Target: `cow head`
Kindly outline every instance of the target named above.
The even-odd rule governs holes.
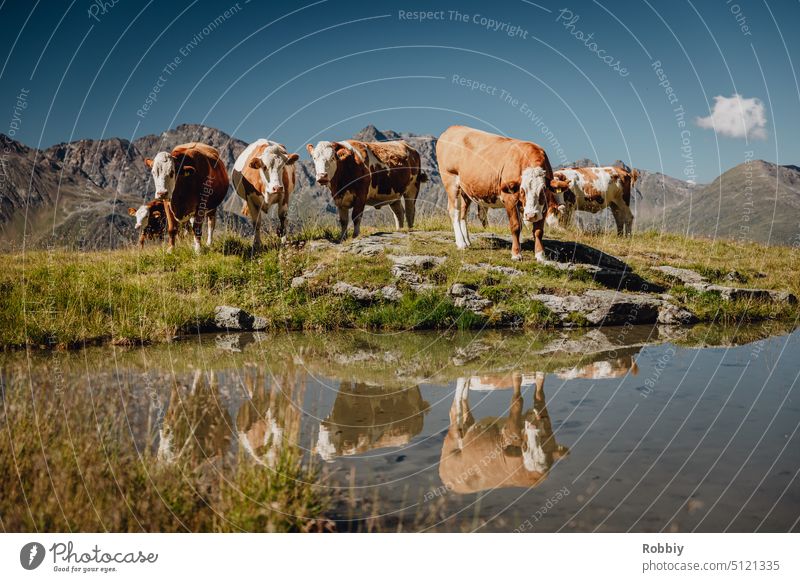
[[[559,219],[565,211],[567,204],[574,203],[575,199],[574,195],[571,191],[571,180],[564,172],[558,171],[553,173],[553,177],[550,182],[550,188],[553,199],[548,212],[547,220],[548,226],[556,226]]]
[[[324,141],[320,141],[315,148],[312,144],[307,144],[307,150],[311,156],[314,162],[316,179],[318,183],[324,185],[328,184],[335,175],[339,159],[351,153],[347,149],[334,142]]]
[[[161,211],[153,209],[150,205],[142,205],[137,208],[128,208],[129,215],[135,217],[136,221],[134,228],[137,230],[146,230],[151,218],[156,219],[161,216]]]
[[[286,166],[294,164],[299,157],[297,154],[289,154],[283,145],[277,144],[270,144],[262,153],[259,157],[255,157],[250,161],[249,166],[260,171],[263,182],[264,181],[266,194],[275,194],[284,192],[285,188],[283,181],[283,173]]]
[[[179,168],[177,159],[167,152],[160,152],[152,159],[146,159],[145,163],[151,170],[155,185],[155,197],[159,200],[170,200],[174,191],[179,176],[189,176],[195,173],[195,168],[189,165],[185,165]]]
[[[544,218],[546,210],[546,197],[545,193],[546,181],[546,172],[544,168],[540,167],[530,167],[523,170],[520,185],[520,190],[523,200],[523,218],[526,223],[530,224],[541,220]]]

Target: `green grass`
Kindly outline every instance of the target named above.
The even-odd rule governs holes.
[[[324,515],[330,500],[320,487],[318,471],[302,464],[299,448],[286,445],[273,468],[250,462],[241,452],[220,454],[209,436],[195,438],[194,427],[208,423],[218,409],[212,397],[200,406],[190,397],[183,408],[171,401],[166,421],[180,428],[175,428],[186,444],[177,443],[178,457],[169,463],[157,458],[151,435],[133,435],[126,416],[120,413],[120,404],[131,403],[137,391],[121,385],[113,398],[103,392],[94,394],[86,384],[59,385],[54,381],[39,381],[32,390],[26,373],[4,374],[0,404],[0,522],[6,531],[222,532],[251,531],[298,531],[321,530],[329,527]],[[189,429],[185,417],[197,422]]]
[[[444,229],[441,222],[428,220],[403,243],[403,253],[444,256],[444,263],[421,274],[435,287],[430,291],[418,294],[392,276],[390,260],[381,254],[369,257],[342,252],[338,244],[311,252],[302,247],[310,240],[335,240],[335,230],[319,227],[295,234],[288,245],[281,246],[276,236],[265,236],[262,250],[254,253],[250,240],[231,235],[219,236],[212,247],[196,257],[184,240],[172,255],[156,244],[140,249],[86,252],[59,250],[10,254],[0,257],[0,347],[29,345],[66,348],[108,341],[125,344],[167,341],[189,331],[207,328],[217,304],[235,305],[266,318],[271,330],[325,330],[346,328],[401,329],[479,328],[485,326],[547,327],[554,324],[552,315],[527,297],[535,293],[576,294],[600,287],[583,268],[568,273],[536,262],[527,246],[523,262],[511,262],[509,249],[492,247],[491,241],[474,237],[472,249],[459,252],[447,236],[426,236],[426,230]],[[695,269],[715,283],[788,290],[800,295],[800,250],[753,244],[688,238],[677,235],[644,231],[626,239],[611,235],[548,231],[545,237],[576,240],[624,259],[641,277],[670,288],[674,283],[652,267],[664,264]],[[797,307],[747,302],[724,302],[674,287],[671,295],[705,321],[797,317]],[[372,290],[395,283],[405,295],[397,304],[380,300],[367,305],[330,294],[331,287],[339,280]],[[453,283],[466,283],[494,302],[496,307],[480,316],[455,307],[446,292]],[[491,271],[464,269],[465,263],[485,263],[518,269],[523,274],[513,277]],[[291,279],[318,266],[318,274],[300,289],[291,288]],[[741,282],[726,282],[726,274],[737,270]],[[504,228],[490,227],[489,231],[504,233]]]

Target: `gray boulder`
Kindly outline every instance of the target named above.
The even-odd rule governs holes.
[[[218,329],[223,330],[246,331],[258,331],[266,329],[268,323],[264,318],[252,315],[243,309],[231,306],[223,306],[215,307],[214,316],[214,326]]]

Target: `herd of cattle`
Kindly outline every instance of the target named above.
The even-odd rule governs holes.
[[[545,224],[568,226],[576,210],[598,212],[607,207],[613,212],[619,235],[631,233],[633,217],[630,207],[631,190],[639,173],[619,167],[566,168],[554,172],[543,148],[533,143],[496,135],[464,126],[451,126],[437,139],[436,150],[439,168],[445,190],[457,248],[462,249],[471,246],[466,217],[473,201],[485,226],[487,208],[505,208],[512,236],[512,259],[521,260],[520,234],[523,222],[533,227],[536,261],[544,261],[542,236]],[[141,246],[147,238],[168,238],[168,247],[171,251],[181,224],[193,229],[195,251],[200,249],[203,223],[207,221],[207,243],[211,243],[216,222],[216,210],[223,201],[230,185],[244,201],[243,212],[251,218],[255,232],[254,246],[260,245],[261,217],[276,204],[279,222],[278,235],[285,241],[289,201],[296,184],[294,163],[300,158],[282,145],[262,138],[248,146],[236,159],[230,178],[216,148],[200,143],[184,144],[146,160],[155,184],[155,200],[128,211],[135,219]],[[388,205],[394,215],[396,228],[414,227],[416,199],[427,177],[420,167],[420,154],[405,141],[374,142],[346,141],[323,141],[306,147],[314,163],[316,182],[329,188],[338,213],[343,240],[352,218],[354,236],[358,236],[365,206],[380,208]]]

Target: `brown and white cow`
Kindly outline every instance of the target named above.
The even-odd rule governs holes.
[[[136,208],[132,207],[128,209],[129,215],[135,217],[136,221],[134,228],[139,232],[139,244],[142,249],[146,240],[152,240],[156,239],[163,241],[167,225],[166,211],[162,200],[153,200]]]
[[[555,214],[547,221],[552,225],[559,224],[564,227],[571,225],[575,210],[597,213],[608,207],[612,211],[619,235],[630,235],[632,230],[633,216],[630,206],[631,190],[639,176],[636,170],[629,171],[620,167],[585,167],[583,168],[566,168],[555,171],[551,183],[559,210],[557,221]]]
[[[533,487],[543,480],[554,462],[569,453],[568,448],[556,444],[549,415],[545,404],[544,385],[545,374],[540,372],[530,375],[515,372],[505,375],[477,376],[458,379],[453,405],[450,411],[450,425],[442,447],[439,470],[443,484],[448,490],[464,494],[505,487]],[[512,395],[508,415],[504,418],[487,417],[476,421],[469,406],[469,390],[497,390],[512,389]],[[532,409],[523,414],[522,387],[532,383],[535,387]]]
[[[206,144],[194,142],[176,146],[171,152],[160,152],[152,159],[145,159],[146,165],[150,168],[155,184],[155,199],[165,201],[169,242],[168,251],[172,251],[180,224],[190,221],[194,232],[194,250],[199,253],[203,221],[208,218],[207,244],[211,244],[214,229],[216,222],[216,210],[225,198],[229,184],[227,172],[217,150]]]
[[[254,246],[259,246],[261,242],[260,235],[261,213],[268,214],[271,206],[277,205],[279,222],[278,235],[284,242],[286,235],[286,221],[290,196],[296,184],[294,164],[300,156],[296,154],[289,154],[283,145],[264,139],[259,139],[247,147],[236,160],[231,176],[232,184],[236,192],[245,202],[248,214],[253,222],[254,232]]]
[[[639,370],[634,358],[632,355],[625,355],[614,359],[597,361],[577,367],[562,370],[556,373],[559,378],[570,380],[573,379],[611,379],[625,377],[629,372],[633,375],[637,375]]]
[[[552,178],[552,170],[545,151],[534,143],[501,136],[463,126],[451,126],[437,139],[436,150],[439,168],[448,198],[448,207],[458,249],[464,249],[470,245],[466,218],[470,203],[474,201],[481,208],[506,208],[512,237],[512,259],[521,260],[520,235],[521,228],[520,213],[525,223],[532,224],[535,241],[535,258],[542,263],[545,259],[542,239],[545,217],[551,210],[552,200],[548,187]],[[486,212],[478,211],[483,221]]]
[[[329,186],[338,213],[341,229],[341,240],[345,239],[349,220],[348,213],[352,208],[353,234],[355,238],[359,235],[362,216],[366,205],[378,208],[388,205],[394,214],[397,231],[403,228],[404,218],[410,229],[414,226],[416,200],[421,184],[427,180],[427,175],[420,170],[420,154],[403,140],[383,142],[365,142],[348,140],[339,142],[321,141],[315,146],[308,144],[307,149],[314,162],[317,183]]]

